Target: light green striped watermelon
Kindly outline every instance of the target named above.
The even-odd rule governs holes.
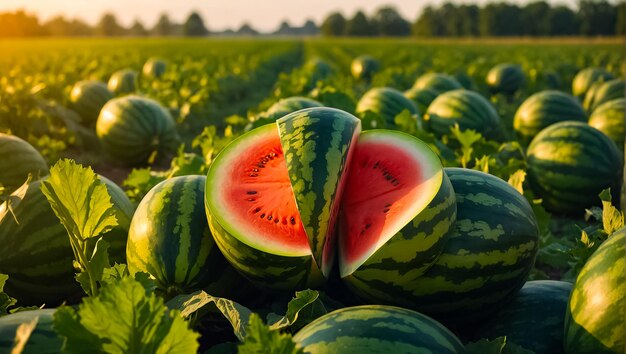
[[[323,107],[323,104],[317,101],[304,97],[295,96],[279,100],[279,101],[274,104],[267,110],[266,115],[267,118],[275,121],[276,120],[286,115],[306,108],[319,107]]]
[[[536,354],[558,354],[563,353],[563,341],[565,313],[572,288],[572,284],[568,282],[548,280],[528,281],[513,299],[495,314],[480,324],[478,329],[473,333],[476,339],[486,338],[492,340],[499,337],[506,337],[510,341],[532,351]]]
[[[534,263],[538,248],[538,228],[536,219],[531,207],[523,195],[506,182],[496,177],[479,171],[457,168],[446,168],[445,172],[449,177],[456,195],[457,217],[455,225],[441,255],[428,270],[414,281],[414,299],[410,307],[442,321],[460,323],[477,321],[491,314],[513,297],[525,282]],[[395,295],[396,289],[389,286],[388,292]],[[386,275],[392,277],[393,272]]]
[[[156,101],[138,96],[126,96],[119,98],[113,99],[104,106],[101,112],[96,125],[96,132],[105,152],[122,164],[135,165],[144,164],[153,158],[154,154],[161,156],[173,151],[177,148],[179,139],[176,129],[176,124],[169,112]]]
[[[131,222],[126,250],[129,272],[146,272],[156,280],[159,288],[169,296],[191,292],[208,287],[213,283],[218,282],[221,276],[227,273],[228,264],[215,244],[208,225],[204,208],[204,196],[206,177],[190,175],[168,179],[158,184],[149,191],[139,204]],[[211,293],[222,297],[223,294]]]
[[[462,89],[463,87],[455,78],[446,74],[438,73],[428,73],[419,77],[413,85],[412,89],[422,90],[427,89],[432,90],[438,93],[441,93],[458,89]]]
[[[622,152],[626,136],[626,98],[621,98],[606,102],[596,108],[592,113],[589,119],[589,125],[599,130],[613,140]]]
[[[34,181],[41,176],[47,175],[48,171],[48,165],[40,153],[32,146],[27,142],[14,135],[0,133],[0,184],[10,191],[22,185],[26,180],[30,173]]]
[[[30,336],[22,352],[24,354],[54,354],[61,353],[63,342],[62,338],[57,335],[53,328],[53,316],[56,309],[39,309],[35,310],[23,311],[0,317],[0,353],[11,353],[18,328],[22,324],[29,323],[37,317],[37,324]]]
[[[424,142],[408,134],[386,130],[372,130],[363,132],[359,138],[350,167],[342,202],[339,245],[339,267],[340,275],[351,290],[365,301],[372,303],[382,303],[415,308],[418,295],[423,291],[418,283],[421,276],[432,266],[443,251],[456,219],[456,204],[455,193],[438,157]]]
[[[519,65],[507,63],[503,63],[495,66],[487,73],[486,82],[489,88],[492,93],[501,93],[507,95],[512,95],[523,87],[526,81],[526,77],[522,69]]]
[[[101,110],[106,103],[114,97],[113,93],[108,89],[105,83],[98,81],[80,81],[73,86],[70,95],[70,100],[72,107],[79,115],[82,119],[82,123],[86,125],[90,125],[96,121],[99,115]]]
[[[404,96],[413,101],[417,106],[419,112],[426,112],[429,106],[432,102],[440,93],[431,89],[426,89],[412,88],[404,92]]]
[[[619,188],[622,170],[622,159],[614,142],[601,132],[585,123],[567,121],[554,124],[543,130],[533,139],[527,150],[528,174],[530,184],[537,196],[542,198],[544,207],[549,210],[558,213],[582,214],[586,208],[600,204],[599,194],[603,189],[610,188],[617,195]]]
[[[308,354],[326,354],[401,353],[416,353],[457,354],[465,353],[465,349],[457,337],[441,324],[431,318],[410,310],[396,307],[371,305],[344,308],[322,316],[301,329],[293,338],[294,342]]]
[[[463,89],[445,92],[438,96],[430,105],[423,119],[424,123],[424,127],[439,136],[445,135],[450,133],[450,129],[457,123],[461,130],[473,129],[479,132],[489,138],[495,138],[500,136],[500,118],[497,112],[491,103],[478,93]]]
[[[372,88],[364,94],[357,104],[356,113],[361,115],[368,111],[375,113],[385,120],[387,127],[392,128],[396,126],[395,121],[396,116],[405,110],[407,110],[413,115],[417,116],[419,113],[418,109],[415,103],[403,95],[403,93],[395,89],[387,87]]]
[[[277,121],[282,149],[299,213],[316,263],[324,275],[328,276],[334,261],[335,245],[335,222],[339,209],[343,187],[347,175],[345,172],[361,129],[361,121],[349,113],[333,108],[313,108],[298,111],[281,118]]]
[[[370,81],[373,77],[380,69],[380,63],[374,58],[368,55],[363,55],[354,59],[351,64],[351,71],[352,75],[355,79],[360,80]]]
[[[582,100],[585,96],[592,85],[598,82],[604,82],[613,79],[613,75],[602,68],[596,67],[589,67],[591,68],[586,68],[578,72],[574,78],[572,84],[572,94]]]
[[[18,299],[19,305],[55,305],[67,300],[71,302],[76,300],[76,297],[82,294],[82,290],[74,278],[75,272],[72,264],[74,257],[67,232],[53,211],[40,189],[42,180],[30,184],[24,199],[17,206],[14,211],[18,224],[10,214],[0,221],[0,273],[10,275],[5,288],[8,294]],[[103,237],[111,244],[109,251],[111,262],[125,263],[124,253],[130,222],[135,209],[122,189],[104,177],[99,177],[107,187],[116,211],[118,226]]]
[[[114,72],[110,77],[107,85],[110,91],[111,91],[116,95],[122,95],[132,93],[137,90],[137,72],[131,69],[124,69]]]
[[[588,260],[582,269],[578,276],[568,304],[565,323],[565,337],[564,344],[566,353],[624,353],[626,344],[626,228],[622,228],[604,241]]]
[[[156,58],[149,58],[143,66],[142,71],[144,76],[154,78],[158,78],[162,77],[165,72],[167,68],[167,64],[164,59]]]
[[[528,142],[543,129],[552,124],[563,121],[574,121],[587,122],[587,114],[578,100],[574,97],[559,91],[550,90],[540,92],[533,95],[524,101],[515,113],[513,126],[519,137],[524,141]]]
[[[591,113],[599,106],[614,99],[625,98],[626,81],[619,79],[615,79],[609,81],[595,84],[587,93],[583,102],[583,105],[587,112]]]

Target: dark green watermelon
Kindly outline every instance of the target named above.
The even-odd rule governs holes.
[[[406,97],[413,101],[417,106],[419,112],[426,112],[429,106],[432,102],[440,93],[432,89],[424,89],[412,88],[404,92],[405,97]]]
[[[592,113],[589,119],[589,125],[601,131],[613,140],[617,145],[619,150],[623,151],[626,134],[626,98],[621,98],[606,102],[597,107]]]
[[[72,107],[79,115],[82,119],[82,123],[86,125],[90,125],[96,121],[99,115],[101,110],[106,103],[114,97],[113,93],[110,91],[105,83],[98,81],[80,81],[73,86],[70,95],[70,100]]]
[[[418,89],[420,90],[427,89],[435,91],[441,93],[458,89],[462,89],[463,87],[455,78],[446,74],[438,73],[428,73],[419,77],[414,84],[412,89]]]
[[[361,115],[368,111],[374,112],[384,119],[388,128],[396,127],[395,120],[396,116],[405,110],[407,110],[413,115],[419,115],[418,109],[415,103],[403,95],[403,93],[395,89],[387,87],[380,87],[368,90],[359,101],[356,108],[357,114]]]
[[[277,102],[270,107],[267,111],[264,118],[274,121],[288,114],[302,109],[316,107],[324,107],[320,102],[304,97],[295,96],[282,99]]]
[[[31,145],[27,142],[13,135],[0,133],[0,185],[11,191],[20,186],[26,181],[29,174],[31,174],[33,181],[48,174],[48,166],[42,155]]]
[[[590,67],[582,70],[577,73],[573,80],[572,85],[572,94],[582,100],[585,96],[594,83],[603,82],[613,79],[613,75],[602,68],[596,67]]]
[[[358,80],[363,80],[370,81],[376,72],[377,73],[380,69],[380,63],[374,58],[368,55],[363,55],[356,58],[352,61],[351,68],[351,72],[353,77]]]
[[[63,345],[63,339],[55,333],[53,326],[53,316],[56,309],[39,309],[35,310],[23,311],[0,317],[0,353],[12,353],[14,342],[18,328],[22,324],[29,323],[37,317],[37,324],[30,336],[22,352],[24,354],[54,354],[61,353],[61,349]]]
[[[625,97],[626,81],[619,79],[615,79],[609,81],[595,84],[587,93],[583,102],[583,105],[587,112],[592,113],[596,108],[605,103],[614,99],[623,98]]]
[[[495,66],[489,71],[486,78],[486,82],[489,88],[492,93],[501,93],[507,95],[512,95],[523,87],[526,81],[526,77],[522,69],[519,65],[507,63],[503,63]]]
[[[156,58],[151,58],[146,61],[143,67],[142,71],[144,76],[152,78],[158,78],[162,77],[165,72],[167,68],[167,64],[164,59]]]
[[[132,93],[136,91],[138,86],[137,81],[137,72],[131,69],[126,69],[117,71],[111,75],[107,84],[109,89],[116,95],[122,95]]]

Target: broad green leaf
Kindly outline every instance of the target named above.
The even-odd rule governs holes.
[[[304,354],[303,350],[297,347],[293,341],[291,335],[277,331],[271,329],[263,323],[262,319],[256,314],[252,314],[249,319],[249,323],[247,327],[247,335],[243,343],[238,346],[238,354],[261,354],[265,353],[270,354]]]
[[[9,277],[4,274],[0,274],[0,317],[8,314],[8,308],[16,304],[17,301],[4,292],[4,287]]]
[[[30,322],[26,322],[19,325],[16,331],[13,347],[10,354],[21,354],[23,351],[32,333],[35,329],[37,325],[39,317],[34,317]]]
[[[386,125],[385,120],[379,115],[374,112],[368,110],[361,114],[361,122],[363,130],[374,129],[385,129]]]
[[[612,200],[611,193],[610,189],[605,189],[598,195],[602,201],[603,208],[602,209],[602,216],[603,228],[607,235],[612,235],[616,231],[624,226],[625,222],[624,212],[620,211],[612,204]]]
[[[319,298],[319,292],[314,290],[308,290],[296,292],[295,296],[288,304],[285,316],[278,316],[274,314],[268,315],[268,323],[271,329],[282,329],[287,327],[291,327],[292,332],[295,332],[317,318],[322,316],[327,313],[326,308]]]
[[[518,170],[510,176],[508,180],[508,183],[512,186],[519,192],[523,195],[524,194],[523,185],[524,182],[526,177],[526,172],[523,170]]]
[[[405,109],[394,118],[394,122],[398,127],[402,131],[408,134],[414,134],[417,130],[417,120],[415,116],[411,114],[409,110]]]
[[[18,225],[20,221],[16,219],[13,210],[18,206],[25,196],[28,190],[31,179],[30,173],[24,184],[17,189],[7,197],[3,197],[4,201],[0,206],[0,221],[10,213],[15,220]]]

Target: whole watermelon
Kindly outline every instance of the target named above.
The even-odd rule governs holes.
[[[22,352],[24,354],[55,354],[60,353],[63,345],[63,340],[55,332],[53,326],[53,316],[56,309],[38,309],[36,310],[22,311],[2,317],[0,317],[0,353],[11,353],[14,345],[14,341],[18,327],[22,324],[31,322],[37,317],[37,323],[35,328],[31,334]]]
[[[548,280],[528,281],[513,299],[495,314],[480,324],[474,335],[477,340],[482,338],[491,339],[504,336],[512,342],[538,354],[558,354],[563,353],[563,333],[565,313],[572,288],[572,284],[568,282]]]
[[[158,58],[151,58],[146,61],[143,67],[142,71],[144,76],[154,78],[158,78],[162,77],[165,72],[167,68],[167,64],[165,60]]]
[[[114,97],[113,93],[108,89],[105,83],[98,81],[80,81],[73,86],[70,95],[70,100],[72,107],[79,115],[85,125],[90,125],[96,121],[99,115],[101,110],[106,103]]]
[[[176,149],[179,141],[175,122],[167,110],[156,101],[138,96],[125,96],[110,101],[103,108],[96,124],[96,132],[104,151],[121,163],[131,165],[146,164],[155,152],[159,157]]]
[[[407,110],[413,115],[418,115],[419,113],[418,109],[414,102],[405,97],[402,92],[392,88],[385,87],[371,89],[365,93],[358,103],[356,108],[357,114],[363,114],[367,111],[371,111],[377,114],[384,119],[388,127],[392,128],[396,126],[395,121],[396,116],[405,110]]]
[[[596,108],[592,113],[589,119],[589,125],[601,131],[614,141],[620,150],[622,152],[625,141],[626,131],[626,98],[621,98],[606,102]]]
[[[461,89],[444,93],[438,96],[429,106],[423,119],[424,127],[439,136],[445,135],[450,133],[450,129],[457,123],[461,130],[471,129],[480,132],[486,137],[494,139],[499,137],[501,133],[500,122],[500,118],[497,112],[491,103],[477,92]]]
[[[137,72],[133,70],[129,69],[126,69],[117,71],[110,76],[108,83],[108,88],[116,95],[120,95],[132,93],[136,91],[137,87]]]
[[[363,55],[356,58],[352,61],[351,68],[351,72],[353,77],[358,80],[363,80],[370,81],[376,72],[377,73],[380,69],[380,63],[374,58],[368,55]]]
[[[525,282],[533,266],[538,249],[538,230],[537,221],[532,209],[526,198],[506,182],[492,175],[475,170],[456,168],[446,168],[445,172],[449,177],[457,198],[457,221],[443,252],[434,264],[421,276],[415,280],[413,286],[422,291],[415,298],[412,308],[446,323],[461,323],[477,321],[491,314],[513,297]]]
[[[47,175],[48,171],[47,163],[39,152],[27,142],[15,136],[8,134],[0,133],[0,159],[2,167],[0,167],[0,184],[10,191],[22,185],[26,180],[30,173],[35,181],[40,176]]]
[[[40,189],[42,180],[30,184],[26,195],[14,210],[15,217],[5,217],[0,222],[0,273],[10,275],[5,288],[8,294],[16,298],[19,305],[56,305],[66,300],[73,301],[83,292],[75,278],[75,271],[73,265],[74,256],[66,229],[62,225],[50,206],[48,201]],[[116,212],[118,225],[103,237],[110,243],[109,253],[112,262],[125,263],[124,253],[129,227],[134,208],[122,189],[104,177],[99,178],[106,185]]]
[[[274,121],[288,114],[302,109],[314,107],[321,107],[323,106],[320,102],[304,97],[295,96],[282,99],[277,102],[270,107],[267,111],[265,115],[270,120]]]
[[[552,212],[572,214],[582,214],[586,208],[600,204],[599,194],[603,189],[611,187],[612,192],[618,194],[622,170],[622,163],[620,154],[617,149],[615,143],[600,131],[582,122],[571,122],[567,121],[554,124],[541,131],[532,141],[527,150],[528,174],[529,183],[538,197],[542,198],[544,207]]]
[[[615,79],[609,81],[595,84],[587,93],[583,102],[584,108],[591,114],[596,108],[605,103],[614,99],[623,98],[625,97],[626,81],[619,79]]]
[[[591,68],[586,68],[578,72],[574,78],[572,84],[572,94],[582,100],[585,96],[594,83],[600,82],[604,82],[613,79],[613,75],[602,68],[596,67],[589,67]]]
[[[313,86],[315,86],[316,82],[328,78],[334,71],[333,67],[329,63],[324,60],[320,58],[313,58],[308,60],[303,67],[308,75]]]
[[[414,84],[412,89],[417,89],[421,90],[426,89],[432,90],[438,93],[441,93],[449,91],[458,89],[462,89],[464,87],[453,77],[445,74],[439,73],[428,73],[419,77]]]
[[[417,106],[419,112],[426,112],[429,106],[432,102],[440,93],[432,89],[424,89],[412,88],[404,92],[405,97],[413,101]]]
[[[539,92],[531,96],[522,103],[515,114],[514,119],[514,128],[519,137],[524,141],[528,142],[543,129],[552,124],[562,121],[576,121],[587,122],[587,116],[585,111],[579,101],[574,97],[559,91],[554,91],[551,90]]]
[[[486,82],[489,88],[492,93],[501,93],[507,95],[512,95],[519,90],[525,85],[526,79],[524,72],[519,65],[506,63],[502,63],[495,66],[489,71],[486,78]]]
[[[622,228],[603,242],[587,261],[577,277],[566,311],[564,343],[566,353],[623,353],[626,345],[626,287],[626,228]]]
[[[322,316],[301,329],[293,338],[294,342],[307,354],[364,353],[434,353],[441,354],[464,353],[465,349],[457,337],[441,324],[431,318],[410,310],[391,306],[370,305],[344,308]]]

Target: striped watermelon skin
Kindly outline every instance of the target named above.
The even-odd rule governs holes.
[[[599,130],[613,140],[621,151],[624,145],[626,134],[626,121],[624,117],[626,116],[626,98],[621,98],[606,102],[596,108],[591,115],[589,119],[589,125]]]
[[[308,354],[361,353],[434,353],[441,354],[464,353],[465,349],[457,337],[441,324],[430,318],[414,311],[396,307],[372,305],[368,306],[359,306],[340,309],[320,317],[303,328],[293,337],[294,342]]]
[[[37,324],[34,330],[31,334],[22,352],[24,354],[53,354],[60,353],[63,345],[63,339],[56,334],[53,328],[53,316],[56,309],[39,309],[19,312],[5,316],[0,318],[0,353],[10,353],[14,345],[14,341],[19,325],[30,322],[37,318]]]
[[[99,115],[101,110],[106,103],[114,97],[113,93],[110,91],[105,83],[98,81],[80,81],[73,86],[70,95],[70,100],[72,107],[79,115],[82,119],[83,124],[90,125],[96,121]]]
[[[14,210],[18,225],[12,217],[6,217],[0,221],[0,273],[9,275],[6,285],[6,291],[18,300],[20,305],[33,305],[38,306],[44,303],[49,306],[58,304],[65,300],[74,301],[83,292],[74,278],[75,272],[72,263],[74,258],[67,232],[58,219],[40,189],[42,180],[30,184],[24,199]],[[116,211],[116,216],[119,225],[104,236],[110,244],[109,252],[112,262],[125,263],[124,253],[130,222],[134,211],[134,207],[121,188],[104,177],[100,177],[107,187]]]
[[[568,303],[565,322],[565,334],[564,345],[566,353],[624,353],[626,346],[626,228],[622,228],[609,237],[592,255],[582,269],[577,278]]]
[[[167,64],[165,60],[158,58],[151,58],[147,60],[142,69],[143,76],[154,78],[158,78],[162,77],[165,72],[167,68]]]
[[[134,165],[145,164],[155,151],[161,156],[175,150],[178,145],[179,141],[175,122],[167,110],[154,100],[136,96],[126,96],[111,100],[103,108],[96,124],[96,132],[105,152],[122,164]]]
[[[474,322],[489,315],[508,300],[523,286],[534,263],[538,247],[538,230],[536,218],[527,200],[516,190],[504,181],[496,177],[479,171],[457,168],[444,168],[450,179],[456,195],[457,217],[456,222],[442,253],[435,263],[421,276],[414,281],[415,299],[411,307],[441,321],[453,323]]]
[[[487,84],[492,93],[500,93],[508,95],[511,95],[520,89],[525,85],[526,79],[524,72],[519,65],[507,63],[503,63],[495,66],[488,72],[486,79]]]
[[[426,208],[381,247],[351,274],[342,274],[344,281],[351,291],[368,303],[379,303],[414,308],[421,294],[419,279],[433,265],[444,250],[449,239],[457,217],[457,203],[456,196],[451,183],[446,174],[442,174],[441,185],[438,192]]]
[[[129,69],[124,69],[115,72],[110,77],[107,85],[110,91],[116,95],[120,95],[129,94],[135,92],[137,88],[137,79],[138,75],[136,71]]]
[[[462,89],[447,92],[440,95],[431,103],[423,119],[425,128],[440,136],[445,135],[450,133],[450,129],[457,123],[461,130],[471,129],[480,132],[484,135],[491,138],[497,137],[500,132],[500,118],[492,104],[479,94],[472,91]]]
[[[440,93],[432,89],[426,89],[412,88],[404,92],[405,97],[413,101],[417,106],[419,112],[426,112],[429,106]]]
[[[615,79],[609,81],[596,83],[589,91],[586,95],[583,104],[584,107],[590,114],[601,105],[614,99],[625,98],[626,81],[619,79]]]
[[[190,175],[172,178],[161,182],[150,190],[139,204],[131,222],[126,251],[128,268],[131,273],[140,272],[149,273],[156,281],[159,287],[169,295],[192,292],[209,286],[218,281],[228,264],[215,244],[208,225],[204,207],[205,176]]]
[[[541,131],[532,141],[527,150],[528,171],[529,183],[538,196],[542,198],[544,207],[552,212],[574,214],[582,214],[585,208],[600,204],[599,194],[603,189],[611,187],[612,191],[616,193],[619,189],[622,164],[621,157],[614,142],[601,132],[585,123],[577,122],[559,122]]]
[[[335,224],[341,201],[342,190],[347,176],[345,172],[361,129],[361,121],[349,113],[333,108],[312,108],[295,112],[282,118],[277,121],[281,145],[299,213],[307,235],[314,259],[324,275],[328,275],[333,264],[335,243]]]
[[[524,101],[515,113],[513,125],[518,137],[528,143],[537,134],[543,129],[555,123],[562,121],[574,121],[587,122],[587,114],[578,100],[574,97],[559,91],[550,90],[540,92],[533,95]]]
[[[474,334],[476,339],[484,338],[491,339],[504,336],[512,342],[538,354],[558,354],[563,353],[563,333],[565,314],[569,298],[573,286],[570,282],[548,280],[528,281],[513,299],[494,315],[480,325]]]
[[[48,171],[48,165],[43,157],[32,145],[18,137],[8,134],[0,133],[0,184],[10,191],[22,185],[26,180],[30,173],[35,181],[38,177],[47,175]]]
[[[412,89],[422,90],[427,89],[440,93],[464,88],[454,77],[445,74],[439,73],[428,73],[419,77],[413,85]]]
[[[413,115],[419,115],[418,109],[414,102],[405,97],[401,92],[395,89],[387,87],[382,87],[378,88],[374,88],[366,92],[357,104],[356,110],[357,114],[363,114],[368,110],[377,114],[384,119],[387,125],[387,128],[392,128],[396,126],[395,121],[395,117],[403,111],[407,110]]]
[[[370,81],[376,73],[380,70],[380,65],[379,61],[372,57],[368,55],[363,55],[354,59],[351,64],[351,72],[353,77],[357,80],[361,80]]]
[[[591,67],[582,70],[577,73],[573,80],[572,85],[572,94],[582,100],[585,96],[587,92],[591,87],[594,83],[608,81],[613,79],[613,75],[602,68],[596,67]]]
[[[306,108],[319,107],[323,107],[323,104],[315,100],[304,97],[295,96],[280,100],[271,106],[266,113],[268,119],[275,120],[279,119],[286,115]]]

